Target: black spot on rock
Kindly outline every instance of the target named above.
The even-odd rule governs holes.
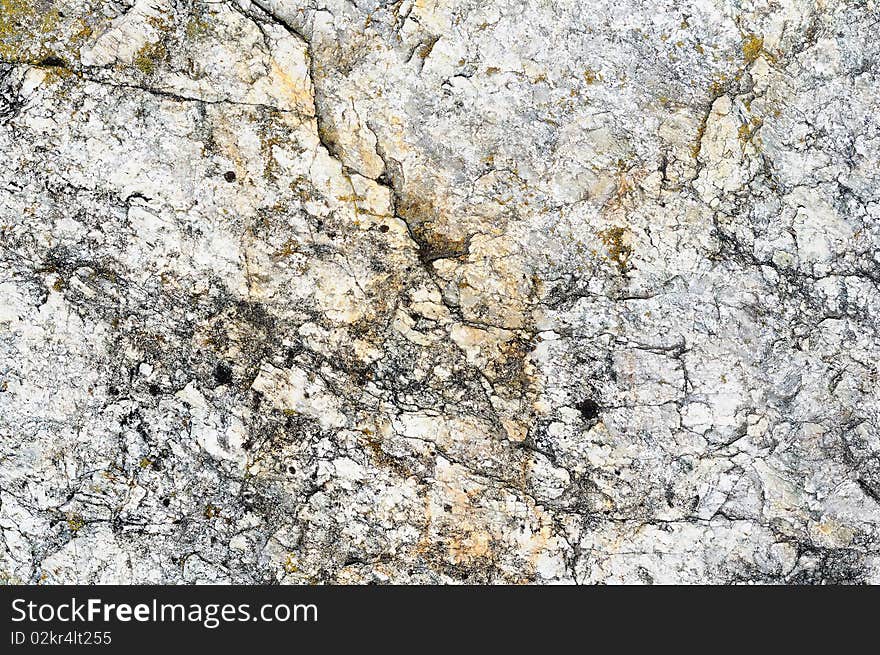
[[[231,183],[236,181],[237,177],[235,172],[233,171],[226,171],[228,172],[224,173],[224,178],[227,182]]]
[[[221,362],[216,365],[213,375],[218,385],[225,385],[232,382],[232,372],[231,367]]]
[[[587,398],[578,403],[576,407],[581,413],[585,420],[593,420],[599,417],[601,409],[597,403],[591,399]]]
[[[40,66],[49,67],[62,67],[66,66],[66,62],[58,56],[50,55],[41,60],[39,63]]]

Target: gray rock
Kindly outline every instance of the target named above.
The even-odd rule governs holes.
[[[880,582],[880,398],[877,391],[880,312],[880,48],[877,3],[579,2],[444,0],[361,1],[199,0],[0,0],[0,577],[25,583],[369,583],[764,583]]]

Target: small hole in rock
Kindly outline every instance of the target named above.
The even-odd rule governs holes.
[[[575,406],[586,420],[592,420],[597,418],[600,413],[600,407],[596,402],[589,398],[583,400]]]
[[[224,178],[226,181],[231,183],[236,181],[237,177],[235,172],[233,171],[226,171],[228,172],[224,173]]]
[[[54,55],[50,55],[40,61],[39,64],[40,66],[51,67],[62,67],[66,65],[66,62],[61,58]]]
[[[228,384],[232,382],[232,371],[229,366],[221,362],[216,365],[213,376],[216,382],[220,385]]]

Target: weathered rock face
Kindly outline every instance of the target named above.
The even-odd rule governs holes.
[[[880,312],[880,10],[874,1],[669,2],[503,0],[316,0],[0,0],[0,576],[23,582],[761,582],[880,582],[880,400],[877,389]]]

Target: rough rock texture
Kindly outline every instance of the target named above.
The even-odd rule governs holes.
[[[880,254],[880,10],[875,0],[498,0],[0,0],[0,574],[6,581],[312,583],[880,582]]]

